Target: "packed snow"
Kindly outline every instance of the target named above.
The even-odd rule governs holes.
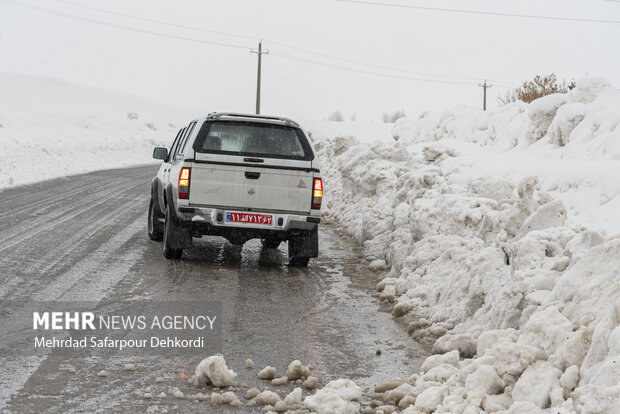
[[[416,374],[401,380],[399,394],[384,392],[385,403],[398,404],[404,397],[411,397],[406,413],[443,412],[555,412],[620,413],[620,327],[620,220],[617,214],[620,197],[620,92],[598,78],[578,80],[577,88],[564,95],[551,95],[528,104],[514,103],[486,113],[468,107],[396,122],[392,141],[384,137],[371,145],[348,137],[313,137],[321,158],[327,197],[323,217],[358,240],[371,267],[389,269],[389,275],[376,286],[382,301],[391,304],[394,316],[407,322],[413,339],[428,343],[434,353]]]

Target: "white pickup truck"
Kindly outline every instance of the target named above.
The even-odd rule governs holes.
[[[287,118],[230,113],[212,113],[206,117],[192,121],[177,134],[170,151],[160,146],[154,149],[153,157],[164,161],[152,183],[148,219],[148,234],[152,240],[163,241],[164,257],[179,260],[184,250],[192,246],[193,238],[208,235],[222,236],[233,244],[240,245],[253,238],[260,238],[265,248],[277,248],[282,241],[288,241],[289,265],[306,267],[310,258],[318,257],[318,228],[323,191],[319,162],[311,142],[297,123]]]

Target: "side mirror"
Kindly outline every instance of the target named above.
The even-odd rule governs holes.
[[[167,159],[168,154],[168,150],[164,147],[155,147],[153,151],[153,158],[156,159],[164,160]]]

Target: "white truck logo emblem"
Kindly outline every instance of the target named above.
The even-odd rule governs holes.
[[[304,181],[302,180],[304,179],[301,179],[297,187],[300,188],[306,188],[306,185]]]
[[[255,190],[254,189],[250,189],[248,192],[249,195],[253,195],[255,194]]]

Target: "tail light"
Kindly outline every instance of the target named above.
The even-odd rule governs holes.
[[[179,175],[178,190],[178,194],[180,199],[188,199],[189,197],[190,172],[190,168],[182,168]]]
[[[312,205],[312,209],[320,209],[321,207],[322,200],[323,194],[323,188],[322,179],[318,178],[314,178],[313,192]]]

